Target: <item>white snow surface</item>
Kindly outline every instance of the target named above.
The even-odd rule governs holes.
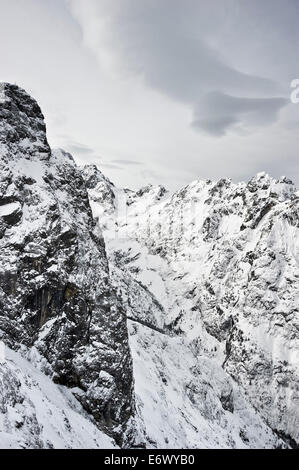
[[[0,449],[47,449],[51,448],[60,449],[67,449],[104,448],[111,449],[116,447],[110,438],[99,430],[77,400],[73,396],[72,391],[63,386],[56,385],[30,362],[17,353],[5,347],[5,359],[0,361]]]
[[[98,194],[95,187],[89,190],[91,206],[103,229],[115,285],[127,306],[138,412],[143,428],[143,436],[148,447],[257,448],[272,448],[283,445],[277,435],[298,440],[299,418],[299,336],[298,287],[299,271],[298,198],[294,185],[285,178],[275,180],[261,172],[248,183],[233,184],[230,180],[210,181],[196,181],[173,194],[160,187],[148,187],[136,192],[113,187],[114,200],[104,198],[103,177],[99,176],[102,190]]]
[[[210,358],[202,352],[198,356],[184,337],[166,335],[129,320],[130,343],[133,354],[135,386],[138,413],[141,419],[147,448],[162,448],[167,449],[198,448],[203,449],[224,448],[272,448],[278,445],[279,441],[255,410],[247,402],[241,390],[226,374],[217,360]],[[224,409],[221,400],[233,401],[233,411]]]

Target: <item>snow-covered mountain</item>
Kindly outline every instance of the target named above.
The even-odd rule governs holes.
[[[235,419],[239,406],[234,401],[244,394],[248,409],[250,404],[275,434],[295,447],[299,441],[299,415],[299,331],[298,207],[298,193],[290,180],[283,178],[277,181],[262,172],[247,183],[233,184],[230,180],[210,181],[196,181],[171,195],[162,187],[147,187],[135,193],[115,188],[94,166],[87,166],[82,170],[88,186],[92,209],[102,224],[112,271],[116,271],[116,282],[122,293],[130,321],[134,320],[147,327],[159,328],[152,335],[159,339],[162,330],[172,346],[179,338],[178,356],[173,352],[168,355],[176,365],[162,363],[160,372],[174,378],[174,385],[190,369],[192,378],[185,379],[180,387],[182,395],[186,401],[189,380],[201,388],[197,372],[214,391],[223,414],[223,402],[228,403]],[[144,352],[143,362],[150,363],[156,351],[157,357],[156,366],[165,355],[163,347],[157,345],[148,352],[148,346],[140,346],[141,339],[131,334],[131,345],[135,364],[140,358],[140,347]],[[189,411],[189,419],[202,438],[204,426],[198,422],[205,411]],[[143,403],[147,395],[143,385],[151,380],[140,364],[142,393],[140,398]],[[223,399],[221,386],[212,384],[212,378],[221,381],[224,372],[227,382],[227,397]],[[212,445],[229,446],[228,434],[225,441],[220,441],[221,432],[215,430]],[[207,406],[207,391],[204,386],[194,403]],[[205,377],[202,359],[213,372],[212,377]],[[168,379],[163,393],[159,392],[160,398],[168,391],[172,381]],[[237,439],[230,436],[231,445],[241,446]],[[209,446],[209,442],[196,437],[201,446]],[[139,294],[140,286],[146,287],[146,296]],[[182,361],[189,356],[191,365],[187,367]],[[211,401],[210,411],[218,409],[215,402]],[[179,406],[185,414],[187,404]],[[153,417],[154,403],[148,416]],[[162,418],[161,433],[166,422]],[[213,418],[207,420],[210,429]],[[241,428],[238,436],[245,436]],[[182,427],[187,430],[187,419]],[[163,407],[157,414],[163,416]],[[226,429],[234,429],[231,423]],[[126,282],[121,283],[124,273]],[[114,196],[106,198],[108,192]]]
[[[30,350],[34,347],[45,360],[42,364],[42,370],[51,375],[55,383],[72,388],[75,396],[98,423],[101,428],[121,441],[134,408],[132,366],[125,315],[121,309],[111,282],[103,237],[99,228],[92,218],[87,192],[82,176],[70,155],[62,151],[51,151],[47,141],[43,116],[37,103],[22,90],[13,85],[3,84],[0,91],[0,337],[10,348],[17,350],[24,345]]]
[[[6,356],[0,363],[0,441],[3,447],[108,447],[112,446],[162,448],[273,448],[299,445],[299,423],[298,194],[293,184],[285,177],[277,181],[260,173],[248,183],[233,184],[230,180],[196,181],[172,194],[162,187],[149,186],[137,191],[118,188],[93,165],[78,168],[70,155],[61,150],[51,151],[47,142],[43,116],[36,102],[17,86],[2,84],[0,90],[0,338],[6,345]]]

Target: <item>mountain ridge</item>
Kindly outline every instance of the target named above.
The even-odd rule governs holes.
[[[157,190],[141,191],[135,201],[131,193],[125,205],[126,193],[121,189],[119,194],[120,208],[114,201],[115,221],[111,217],[111,207],[103,224],[110,229],[104,230],[107,246],[111,245],[111,257],[116,264],[123,263],[135,277],[146,285],[164,307],[164,326],[175,326],[176,331],[192,338],[199,324],[223,346],[222,366],[239,383],[245,382],[245,390],[253,404],[277,432],[295,445],[298,426],[297,406],[298,370],[298,193],[292,182],[285,177],[275,180],[265,173],[259,173],[247,183],[233,184],[228,178],[217,181],[196,181],[173,193],[161,196]],[[278,413],[287,431],[277,430],[271,419],[282,402],[285,407]],[[172,299],[160,289],[166,278],[175,285],[178,278],[180,286],[171,290]],[[97,215],[99,203],[102,214],[105,201],[93,200],[94,190],[90,194],[92,210]],[[157,281],[152,273],[156,270],[161,278],[160,260],[165,260],[160,288],[154,285]],[[141,264],[140,258],[143,248],[148,253]],[[286,405],[293,409],[288,417]],[[167,301],[171,305],[167,314]],[[153,266],[149,262],[156,257]],[[257,356],[252,360],[253,350]],[[282,379],[284,372],[288,379]],[[135,251],[134,240],[138,245]]]
[[[93,219],[84,181],[71,156],[63,151],[51,151],[46,139],[46,129],[41,111],[36,102],[16,86],[6,84],[2,87],[0,103],[0,274],[0,337],[10,348],[18,350],[22,344],[28,348],[35,347],[47,361],[46,372],[51,375],[55,383],[82,390],[75,396],[104,430],[121,441],[134,407],[132,368],[125,317],[122,312],[111,284],[103,237],[99,228]]]

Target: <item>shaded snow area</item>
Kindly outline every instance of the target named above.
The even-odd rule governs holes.
[[[144,426],[144,437],[147,448],[167,448],[171,449],[194,448],[273,448],[279,445],[279,441],[252,407],[248,405],[241,390],[227,375],[216,361],[203,356],[196,356],[184,338],[165,335],[130,320],[129,324],[130,340],[133,356],[137,409]]]
[[[5,348],[5,360],[0,360],[0,449],[46,449],[53,448],[58,449],[111,448],[115,447],[111,439],[99,430],[77,400],[74,397],[71,391],[65,387],[56,385],[29,362],[18,353],[14,352],[8,348]]]

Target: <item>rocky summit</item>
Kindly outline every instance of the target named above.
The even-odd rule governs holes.
[[[16,85],[0,84],[0,339],[4,344],[0,358],[0,448],[99,448],[103,447],[182,448],[286,448],[299,446],[299,235],[299,193],[287,177],[276,180],[261,172],[246,183],[235,184],[229,178],[218,181],[195,181],[172,194],[161,186],[150,185],[137,191],[117,187],[94,165],[77,167],[72,156],[62,150],[51,150],[47,141],[44,117],[36,101]]]

